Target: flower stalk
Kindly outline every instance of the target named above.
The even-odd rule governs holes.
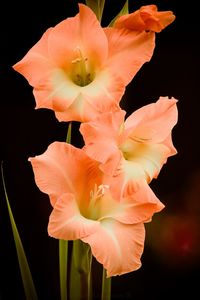
[[[88,245],[79,240],[73,241],[72,258],[71,278],[71,282],[70,286],[74,289],[71,292],[71,299],[90,300],[92,299],[92,266],[92,256],[90,248]]]
[[[67,298],[68,293],[67,292],[67,283],[68,275],[67,277],[68,257],[68,241],[60,239],[59,242],[59,264],[60,282],[60,290],[61,300],[66,300]],[[67,136],[66,139],[66,143],[71,143],[71,139],[72,123],[70,122],[68,126]]]
[[[68,256],[68,241],[63,240],[59,240],[59,262],[60,280],[60,288],[61,300],[66,300],[67,298],[67,274]]]
[[[101,300],[110,300],[111,298],[111,277],[107,278],[106,275],[106,271],[103,267],[102,278],[102,285]]]

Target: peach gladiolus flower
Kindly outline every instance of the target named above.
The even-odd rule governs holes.
[[[130,14],[124,15],[118,18],[115,23],[114,26],[117,28],[125,28],[130,30],[139,31],[148,30],[156,32],[159,32],[174,21],[175,17],[171,11],[158,11],[156,5],[145,5],[147,6],[143,6],[138,10]]]
[[[103,172],[112,175],[123,174],[124,178],[124,183],[131,193],[144,183],[148,183],[159,174],[161,168],[169,156],[176,154],[176,150],[172,144],[171,135],[171,131],[177,120],[177,109],[176,104],[177,100],[165,97],[161,97],[157,102],[145,106],[132,113],[124,122],[125,111],[121,111],[113,113],[107,113],[103,114],[96,119],[87,123],[81,124],[80,130],[83,136],[86,145],[84,147],[87,155],[101,163],[100,167]]]
[[[48,108],[54,110],[57,118],[61,121],[88,121],[103,112],[114,111],[119,110],[119,102],[125,90],[125,86],[131,81],[133,77],[145,62],[150,60],[155,46],[154,35],[152,32],[131,32],[123,29],[113,28],[103,29],[92,10],[83,4],[79,4],[79,13],[74,17],[68,18],[58,24],[54,27],[47,30],[40,40],[30,49],[23,59],[14,65],[13,68],[24,76],[33,87],[33,91],[36,101],[36,108]]]
[[[107,276],[112,276],[130,272],[139,268],[141,264],[140,259],[143,251],[145,232],[143,223],[150,220],[153,214],[161,210],[163,206],[148,186],[139,190],[134,194],[130,196],[123,194],[120,183],[110,176],[105,176],[99,168],[97,163],[88,157],[84,151],[62,142],[55,142],[50,145],[45,153],[30,159],[35,176],[36,183],[41,190],[49,195],[53,209],[49,219],[48,230],[50,236],[60,239],[71,240],[75,240],[79,239],[91,246],[92,255],[104,266],[107,271]]]

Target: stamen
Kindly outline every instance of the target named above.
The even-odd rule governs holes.
[[[92,82],[92,81],[94,77],[89,71],[90,67],[88,63],[88,58],[83,56],[83,55],[80,48],[78,46],[75,50],[77,53],[78,51],[77,55],[78,57],[73,60],[72,61],[71,77],[74,83],[82,87],[87,85]]]
[[[100,199],[103,195],[104,197],[105,191],[109,189],[109,185],[103,184],[102,184],[97,187],[96,183],[94,186],[94,189],[90,191],[90,201],[89,208],[94,208],[94,207],[96,204],[98,199]]]
[[[109,189],[109,185],[105,185],[103,184],[99,186],[98,188],[99,192],[102,194],[102,197],[105,193],[106,189]]]

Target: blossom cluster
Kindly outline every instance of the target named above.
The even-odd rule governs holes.
[[[135,111],[126,119],[126,112],[120,108],[120,101],[125,91],[126,87],[143,65],[151,59],[155,46],[156,34],[174,21],[175,17],[171,11],[158,12],[156,5],[147,5],[132,13],[120,16],[116,19],[112,27],[103,28],[94,13],[87,5],[79,4],[79,12],[76,16],[68,18],[46,31],[39,41],[30,49],[23,59],[14,65],[14,69],[23,75],[32,87],[36,102],[36,108],[47,108],[53,110],[58,120],[66,122],[73,121],[80,121],[80,130],[85,144],[81,150],[66,142],[53,142],[44,153],[29,159],[33,169],[36,183],[41,191],[48,194],[53,209],[49,219],[48,230],[49,235],[57,239],[72,240],[80,240],[90,245],[93,256],[102,264],[107,271],[107,277],[122,274],[136,270],[141,266],[141,256],[143,252],[145,235],[144,223],[150,221],[154,213],[161,211],[164,206],[156,196],[149,185],[153,178],[156,178],[169,157],[176,154],[171,135],[172,129],[177,122],[177,100],[173,98],[160,97],[157,102],[149,104]]]

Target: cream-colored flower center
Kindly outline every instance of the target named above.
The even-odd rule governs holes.
[[[121,152],[122,150],[123,155],[126,160],[131,161],[138,157],[142,156],[147,149],[147,145],[145,142],[145,140],[141,139],[135,137],[134,139],[132,138],[127,139],[120,147]]]
[[[101,203],[100,203],[102,198],[105,194],[109,188],[109,186],[107,185],[102,184],[98,186],[95,183],[94,188],[94,189],[90,191],[90,200],[88,209],[89,217],[90,219],[97,220],[100,215],[101,211],[100,206],[101,208]]]
[[[92,82],[95,76],[95,74],[90,62],[87,57],[84,57],[79,47],[76,48],[77,57],[73,60],[72,61],[71,72],[70,76],[72,81],[77,85],[82,87],[86,86]]]

